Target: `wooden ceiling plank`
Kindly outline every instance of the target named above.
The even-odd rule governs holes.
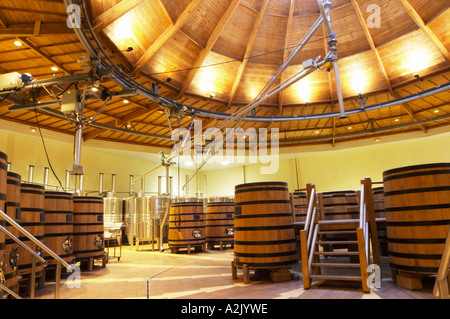
[[[399,94],[393,91],[393,89],[385,68],[383,62],[382,64],[381,58],[371,35],[368,27],[363,16],[360,8],[356,0],[351,0],[357,16],[365,35],[367,40],[368,41],[380,71],[383,75],[385,82],[386,80],[387,87],[391,95],[395,98],[400,98]],[[405,110],[412,118],[412,119],[417,121],[419,120],[408,105],[402,103],[402,106]],[[425,134],[427,131],[426,127],[422,124],[419,124],[419,126]]]
[[[206,45],[199,55],[192,68],[189,72],[184,82],[178,95],[175,99],[177,100],[181,98],[184,94],[197,73],[199,68],[203,63],[207,56],[209,54],[220,35],[222,31],[228,22],[231,16],[235,10],[238,6],[241,0],[233,0],[228,7],[226,11],[214,29],[211,35],[208,40]]]
[[[22,43],[26,44],[29,47],[34,51],[51,63],[58,67],[59,69],[64,70],[67,74],[72,74],[73,72],[44,52],[37,46],[35,45],[25,37],[18,37]]]
[[[155,111],[160,107],[158,102],[152,102],[148,107],[144,108],[140,108],[135,110],[129,114],[119,119],[110,121],[106,124],[120,126],[126,123],[131,121],[136,118],[145,114]],[[98,128],[97,129],[83,135],[83,140],[86,141],[90,139],[94,138],[99,135],[107,129]],[[143,106],[140,103],[131,101],[130,99],[130,103],[134,103],[140,105],[138,106]]]
[[[31,9],[16,7],[0,6],[0,10],[6,11],[21,12],[29,13],[33,14],[46,15],[51,15],[58,16],[66,18],[67,16],[68,15],[64,12],[59,12],[55,10],[48,10],[46,11]]]
[[[240,65],[234,80],[231,92],[230,93],[228,104],[228,109],[230,108],[236,92],[239,85],[245,69],[248,62],[248,58],[251,52],[263,17],[268,4],[268,0],[264,0],[264,2],[258,15],[255,22],[255,26],[250,36],[244,55],[242,63]]]
[[[8,28],[0,29],[0,37],[30,37],[34,36],[35,27],[35,23],[29,23],[25,24],[8,24]],[[43,23],[40,27],[40,36],[51,36],[70,35],[74,35],[73,30],[68,28],[66,23],[56,22],[57,23],[52,22],[48,23]]]
[[[442,42],[431,29],[424,21],[408,0],[399,0],[402,4],[406,10],[408,14],[419,27],[429,38],[433,42],[447,62],[450,62],[450,52],[446,48]]]
[[[133,71],[133,75],[134,74],[139,71],[164,44],[179,30],[200,5],[204,0],[193,0],[185,9],[181,14],[175,23],[168,27],[158,38],[147,50],[141,58],[137,61],[136,66]]]
[[[121,17],[141,4],[144,0],[123,0],[98,16],[95,21],[94,30],[101,29],[106,27]]]

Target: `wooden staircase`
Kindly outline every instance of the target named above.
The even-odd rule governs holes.
[[[309,199],[308,213],[304,228],[300,233],[300,239],[302,262],[303,284],[304,289],[311,288],[312,280],[357,281],[361,282],[363,291],[367,293],[370,292],[367,269],[370,258],[370,247],[376,247],[373,251],[373,263],[380,265],[376,227],[373,211],[373,203],[370,178],[365,178],[361,183],[360,218],[356,219],[324,220],[320,220],[316,207],[317,203],[314,185],[308,193]],[[344,245],[349,248],[336,251],[327,251],[319,248],[329,244],[336,245]],[[328,235],[337,235],[338,240],[326,241]]]

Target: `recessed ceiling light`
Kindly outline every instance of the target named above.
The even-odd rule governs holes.
[[[433,113],[438,113],[440,111],[437,109],[433,111],[435,112]]]
[[[23,45],[20,41],[14,41],[14,45],[18,46],[19,47]]]
[[[54,71],[58,71],[59,69],[56,67],[54,66],[50,68],[52,69],[50,70]]]
[[[98,90],[98,88],[94,87],[92,87],[92,91],[95,92],[99,91]]]
[[[36,129],[33,127],[31,127],[30,130],[33,134],[34,133],[36,132]]]
[[[351,130],[352,128],[352,126],[349,126],[348,129]]]
[[[393,121],[397,122],[399,121],[399,120],[398,118]]]
[[[125,99],[124,101],[123,99],[123,103],[129,103],[129,101]]]
[[[319,133],[318,129],[317,131],[315,131],[316,134],[320,134]]]

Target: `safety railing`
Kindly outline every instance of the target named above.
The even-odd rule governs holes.
[[[369,254],[370,256],[369,249],[369,232],[367,218],[365,196],[365,183],[363,182],[361,183],[360,198],[360,215],[359,228],[362,229],[364,237],[365,249],[365,253],[366,263],[370,262],[369,261]]]
[[[442,299],[450,299],[449,289],[450,283],[449,273],[450,261],[450,226],[448,232],[443,252],[434,288],[433,293],[436,297],[440,297]]]
[[[374,184],[383,184],[383,181],[378,182],[374,182],[368,177],[362,180],[361,179],[360,202],[360,222],[359,226],[363,231],[365,245],[366,259],[367,263],[370,264],[370,260],[369,260],[371,256],[370,249],[372,249],[372,255],[374,263],[380,265],[380,257],[378,245],[376,222],[374,210],[374,204],[372,186]]]
[[[317,201],[315,185],[311,184],[307,184],[307,188],[303,190],[307,190],[308,206],[307,214],[304,227],[300,232],[300,245],[302,264],[302,272],[304,280],[304,288],[309,288],[309,277],[314,255],[314,247],[316,246],[316,242],[318,233]]]
[[[11,225],[46,253],[56,260],[55,291],[55,299],[59,299],[60,291],[61,265],[63,265],[66,269],[70,270],[71,266],[50,249],[37,239],[9,216],[0,209],[0,217],[7,221]],[[27,251],[33,255],[32,269],[31,274],[31,287],[30,298],[34,299],[36,264],[37,259],[44,263],[46,262],[42,257],[37,254],[21,241],[2,226],[0,226],[0,231],[3,231],[6,235],[10,237],[17,243]],[[4,290],[9,293],[12,292],[8,289],[4,289],[6,288],[3,284],[0,288]],[[12,295],[17,298],[17,294],[13,293]]]
[[[164,251],[163,242],[163,235],[165,223],[169,215],[171,202],[172,202],[172,199],[170,197],[169,202],[166,203],[166,210],[162,222],[161,220],[160,229],[160,235],[159,240],[160,252]]]

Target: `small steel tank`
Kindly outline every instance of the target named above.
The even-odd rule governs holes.
[[[143,196],[141,197],[130,197],[125,199],[124,208],[125,211],[124,215],[125,223],[128,225],[126,233],[129,244],[136,238],[159,238],[160,224],[166,211],[166,206],[170,201],[170,196]],[[167,237],[167,229],[163,234],[163,238]],[[168,229],[168,218],[166,222]]]
[[[104,222],[107,223],[119,223],[123,222],[123,200],[122,198],[114,197],[105,197],[103,198],[104,204]]]

